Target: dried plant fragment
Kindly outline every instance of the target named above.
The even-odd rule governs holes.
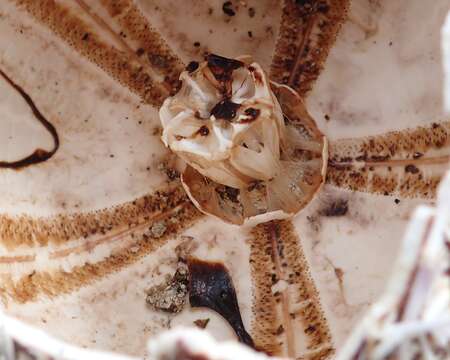
[[[248,219],[258,222],[293,215],[307,204],[323,182],[327,161],[327,142],[306,110],[300,97],[290,88],[270,82],[260,66],[248,57],[229,59],[214,55],[208,55],[206,63],[190,65],[180,76],[182,84],[181,90],[173,97],[166,99],[159,113],[163,127],[162,141],[188,164],[182,175],[182,183],[194,204],[202,211],[232,223],[241,224]]]
[[[18,92],[30,108],[34,116],[51,135],[53,139],[53,148],[49,151],[42,149],[37,149],[31,154],[19,160],[13,161],[0,161],[0,168],[19,169],[35,164],[47,161],[58,151],[60,143],[58,134],[55,127],[47,120],[37,107],[31,97],[3,71],[0,68],[0,75],[14,90]]]
[[[192,307],[206,307],[218,313],[228,322],[235,332],[239,341],[253,347],[254,343],[251,337],[244,328],[234,287],[232,280],[227,270],[223,264],[219,263],[207,262],[191,258],[188,260],[189,276],[189,299]]]
[[[148,289],[147,292],[146,302],[155,309],[165,311],[165,312],[176,313],[180,312],[184,307],[188,290],[188,271],[185,265],[180,265],[173,276],[167,276],[164,282]]]

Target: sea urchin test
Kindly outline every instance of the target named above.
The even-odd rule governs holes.
[[[177,94],[165,100],[160,110],[160,116],[163,128],[162,141],[187,164],[182,171],[181,181],[191,200],[201,211],[235,224],[242,224],[248,220],[255,223],[294,215],[308,203],[324,181],[327,161],[327,141],[306,110],[302,100],[295,91],[288,87],[271,82],[260,66],[247,56],[232,59],[210,54],[202,64],[192,62],[180,76],[181,88]]]

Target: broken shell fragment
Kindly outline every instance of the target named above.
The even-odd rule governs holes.
[[[327,159],[327,141],[307,111],[299,95],[289,87],[270,82],[261,67],[247,56],[234,59],[229,59],[210,54],[206,61],[197,67],[190,67],[179,76],[182,83],[180,91],[172,97],[166,99],[159,113],[163,128],[162,141],[187,163],[181,178],[185,190],[195,205],[203,212],[235,224],[242,224],[249,221],[253,223],[292,216],[304,207],[319,189],[325,178]]]

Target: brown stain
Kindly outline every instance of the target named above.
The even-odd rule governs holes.
[[[284,3],[279,34],[274,53],[270,74],[270,78],[277,82],[289,85],[296,89],[302,97],[309,91],[322,70],[325,61],[343,22],[346,18],[350,0],[303,1],[287,0]]]
[[[335,276],[338,281],[339,289],[342,299],[343,304],[347,306],[349,306],[347,302],[345,294],[344,277],[345,273],[343,269],[339,267],[336,267],[333,263],[329,258],[325,256],[325,259],[330,266],[333,270]]]
[[[14,249],[20,246],[44,246],[48,244],[62,244],[71,240],[98,235],[104,235],[116,231],[129,228],[143,223],[147,223],[159,215],[189,201],[181,186],[176,188],[157,191],[151,195],[147,195],[132,201],[110,208],[85,213],[63,214],[47,218],[36,218],[25,215],[16,216],[0,215],[0,242],[9,249]]]
[[[16,90],[29,106],[34,116],[38,121],[51,135],[53,139],[53,146],[52,150],[48,151],[41,149],[37,149],[30,155],[16,161],[0,161],[0,168],[5,168],[18,170],[26,167],[44,162],[48,160],[58,151],[60,144],[59,137],[55,127],[47,120],[37,107],[31,97],[2,70],[0,68],[0,76],[15,90]]]
[[[193,205],[189,204],[172,216],[167,222],[167,229],[163,236],[156,238],[150,238],[144,234],[132,245],[127,248],[119,250],[101,261],[94,263],[86,263],[80,266],[76,266],[70,271],[59,270],[51,271],[37,271],[22,277],[18,281],[8,280],[4,280],[0,286],[0,294],[5,301],[12,300],[21,304],[36,301],[41,297],[53,298],[64,294],[68,294],[93,283],[124,268],[133,264],[144,257],[148,254],[155,251],[176,235],[193,224],[196,220],[202,217]]]
[[[114,79],[134,93],[141,97],[143,101],[158,107],[168,94],[167,86],[163,83],[155,81],[150,73],[135,59],[135,55],[119,49],[104,41],[99,33],[80,18],[76,12],[61,4],[51,0],[15,0],[16,5],[26,11],[39,22],[47,27],[76,51],[103,70]],[[162,39],[160,44],[154,43],[150,46],[150,40],[145,43],[153,51],[155,55],[159,55],[163,58],[168,58],[167,48],[162,46]],[[140,23],[136,23],[136,29],[128,29],[128,32],[133,33],[135,37],[139,37],[139,29]],[[155,38],[156,33],[152,33],[151,37]],[[125,16],[124,24],[128,21]],[[168,72],[168,78],[172,76]]]
[[[275,282],[279,280],[274,261],[273,252],[277,252],[281,262],[282,272],[287,276],[286,280],[289,287],[290,301],[305,304],[295,313],[289,313],[291,323],[298,323],[304,330],[303,335],[306,339],[308,351],[307,359],[323,359],[335,352],[331,344],[331,336],[327,321],[322,312],[318,293],[310,274],[306,259],[300,246],[300,240],[297,236],[293,224],[289,221],[278,221],[258,225],[252,231],[252,235],[250,239],[250,261],[253,284],[254,301],[253,306],[254,320],[252,324],[252,334],[255,340],[256,347],[272,355],[283,355],[283,343],[279,338],[285,334],[287,327],[280,310],[280,294],[273,294],[271,289]],[[274,233],[269,227],[277,226],[276,237],[276,250],[271,237]],[[283,324],[283,330],[280,334],[279,328]]]
[[[345,216],[348,212],[349,208],[348,204],[348,200],[344,199],[335,199],[330,202],[324,206],[318,211],[319,215],[321,215],[327,217],[340,217]]]

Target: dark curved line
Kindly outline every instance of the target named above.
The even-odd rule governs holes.
[[[45,118],[34,103],[30,96],[18,85],[11,79],[7,75],[7,74],[0,69],[0,75],[19,93],[28,104],[37,120],[43,125],[48,132],[52,135],[54,146],[52,150],[48,151],[38,148],[32,154],[17,161],[10,162],[4,161],[0,161],[0,168],[5,168],[18,170],[19,169],[46,161],[52,157],[57,151],[60,145],[59,137],[55,127]]]

